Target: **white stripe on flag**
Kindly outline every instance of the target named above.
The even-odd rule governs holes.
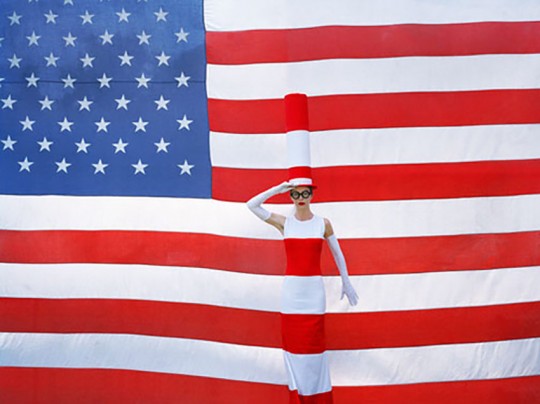
[[[408,0],[383,0],[375,1],[341,0],[330,3],[326,0],[275,0],[271,2],[264,0],[206,0],[204,9],[206,29],[210,31],[233,31],[257,29],[272,29],[338,25],[367,25],[408,24],[412,23],[427,24],[457,23],[483,21],[525,21],[540,20],[540,10],[537,0],[521,0],[517,5],[515,0],[477,0],[472,3],[466,0],[442,1]],[[306,12],[306,10],[320,10],[317,12]]]
[[[281,239],[279,232],[258,219],[249,211],[244,203],[225,202],[213,200],[161,198],[114,197],[14,196],[0,196],[0,211],[10,213],[1,218],[0,228],[15,230],[51,230],[55,229],[88,230],[148,230],[205,233],[229,236],[268,239]],[[316,214],[330,218],[339,238],[384,237],[500,233],[540,230],[540,194],[516,196],[442,199],[324,203],[314,204],[313,209]],[[291,210],[291,205],[273,205],[268,209],[287,215]]]
[[[199,268],[158,266],[99,264],[0,264],[0,297],[61,299],[68,298],[131,299],[191,303],[276,312],[280,311],[282,276],[250,274]],[[360,296],[359,305],[350,307],[345,299],[339,300],[341,289],[341,279],[336,276],[324,276],[327,313],[417,310],[440,308],[465,307],[540,301],[540,267],[523,267],[486,270],[435,272],[404,274],[351,276],[351,280]]]
[[[540,149],[538,145],[540,125],[517,125],[466,126],[448,127],[398,128],[341,130],[310,132],[311,160],[313,167],[321,167],[363,165],[423,163],[435,162],[439,163],[533,159],[540,159]],[[285,134],[236,134],[211,132],[210,139],[213,167],[269,169],[287,168]]]
[[[209,98],[242,100],[257,99],[273,99],[282,98],[285,94],[299,92],[313,96],[347,94],[440,91],[460,91],[502,89],[519,89],[538,88],[540,84],[540,54],[492,55],[449,57],[408,57],[373,59],[336,59],[289,63],[269,63],[238,65],[208,65],[208,80],[213,84],[207,88]],[[355,75],[365,77],[367,79],[350,81]],[[331,80],[328,72],[332,72]]]
[[[68,368],[87,368],[126,369],[177,374],[182,374],[285,385],[286,380],[281,349],[238,345],[190,339],[118,334],[53,334],[31,333],[0,333],[0,345],[3,349],[0,366]],[[540,374],[540,338],[505,341],[413,347],[341,351],[328,351],[333,385],[379,385],[479,379],[490,379],[534,375]],[[406,368],[407,372],[400,371]]]

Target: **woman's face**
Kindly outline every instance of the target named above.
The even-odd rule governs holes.
[[[289,194],[292,201],[296,207],[300,207],[309,206],[310,203],[313,196],[313,192],[311,188],[306,186],[299,186],[291,190]]]

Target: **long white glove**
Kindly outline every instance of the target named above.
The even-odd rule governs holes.
[[[327,237],[327,241],[339,271],[342,281],[342,287],[341,300],[346,295],[351,306],[357,305],[358,300],[358,296],[349,278],[344,256],[342,252],[335,234],[330,235],[332,236]]]
[[[275,195],[286,192],[295,187],[288,182],[284,182],[265,191],[257,195],[250,199],[247,203],[248,208],[258,217],[262,220],[265,221],[269,219],[272,213],[261,206],[266,200]]]

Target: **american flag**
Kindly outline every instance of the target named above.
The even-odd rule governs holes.
[[[318,185],[313,211],[331,219],[361,301],[354,308],[339,300],[340,283],[328,250],[322,252],[327,293],[327,342],[335,402],[426,403],[540,403],[540,112],[540,4],[537,0],[459,1],[392,0],[327,2],[310,0],[104,1],[91,0],[27,1],[6,0],[0,9],[0,402],[88,402],[276,403],[288,401],[279,330],[279,296],[284,264],[284,250],[278,233],[252,216],[243,203],[258,192],[287,179],[283,96],[294,91],[309,94],[312,172]],[[286,197],[275,197],[267,208],[280,213],[290,212]]]

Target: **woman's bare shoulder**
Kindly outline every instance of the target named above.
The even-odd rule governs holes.
[[[334,233],[332,225],[329,219],[327,218],[323,218],[324,220],[325,228],[324,237],[326,238],[330,236]]]

